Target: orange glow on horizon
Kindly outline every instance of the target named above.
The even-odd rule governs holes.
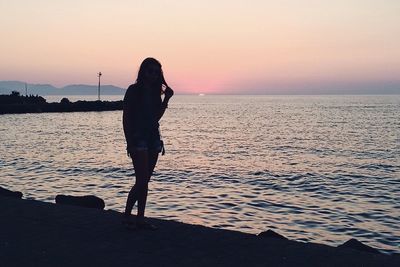
[[[347,1],[324,2],[294,1],[284,5],[265,1],[246,2],[222,0],[217,2],[179,1],[168,1],[152,0],[140,3],[125,1],[89,1],[80,2],[43,0],[39,3],[16,0],[6,3],[0,3],[0,32],[3,37],[0,49],[0,80],[18,80],[33,83],[48,83],[60,87],[68,84],[96,84],[96,73],[102,70],[104,84],[111,84],[125,88],[135,80],[138,67],[144,58],[151,56],[161,61],[169,83],[179,91],[187,93],[227,93],[254,88],[255,92],[264,93],[269,88],[286,86],[305,87],[311,83],[320,83],[322,89],[326,83],[373,83],[377,81],[400,83],[400,30],[399,1],[390,0],[384,2],[351,0]]]

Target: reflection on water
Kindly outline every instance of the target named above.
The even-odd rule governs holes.
[[[176,96],[161,123],[167,154],[160,159],[150,186],[148,216],[178,220],[191,223],[255,233],[271,228],[292,239],[319,242],[335,245],[355,237],[368,244],[387,251],[399,251],[400,229],[400,161],[400,123],[398,119],[400,112],[400,96]],[[94,194],[105,199],[107,209],[123,210],[126,197],[134,178],[130,161],[126,154],[120,111],[103,112],[0,115],[0,186],[22,191],[25,197],[53,202],[56,194]]]

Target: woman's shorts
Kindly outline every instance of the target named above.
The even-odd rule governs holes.
[[[138,139],[140,140],[136,140],[133,145],[132,148],[134,151],[157,151],[158,153],[161,152],[162,148],[162,142],[160,139],[148,140],[142,139]]]
[[[151,134],[132,140],[132,142],[127,149],[128,150],[128,154],[132,154],[136,151],[150,151],[159,153],[162,151],[163,147],[163,142],[160,137],[159,130],[155,131]]]

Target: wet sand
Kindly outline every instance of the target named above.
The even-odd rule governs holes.
[[[271,238],[262,238],[251,234],[210,228],[203,226],[186,224],[173,221],[148,219],[160,228],[156,231],[140,230],[128,230],[121,223],[121,213],[109,210],[104,211],[70,206],[65,206],[31,200],[21,200],[0,196],[0,266],[400,266],[400,255],[373,254],[350,249],[340,249],[324,245]]]

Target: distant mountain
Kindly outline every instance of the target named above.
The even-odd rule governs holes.
[[[60,90],[64,93],[62,94],[77,95],[97,95],[98,93],[98,86],[88,85],[84,85],[80,84],[82,85],[70,85],[63,87]],[[101,90],[101,94],[106,95],[122,95],[124,94],[126,90],[112,85],[101,85],[100,90]]]
[[[42,95],[40,96],[49,95],[97,95],[98,91],[97,85],[85,85],[81,84],[75,85],[68,85],[64,87],[59,88],[48,84],[27,84],[28,95]],[[17,91],[24,95],[25,95],[25,83],[18,81],[0,81],[0,94],[9,94],[13,91]],[[101,85],[100,91],[102,95],[121,95],[125,94],[125,89],[111,85]]]

